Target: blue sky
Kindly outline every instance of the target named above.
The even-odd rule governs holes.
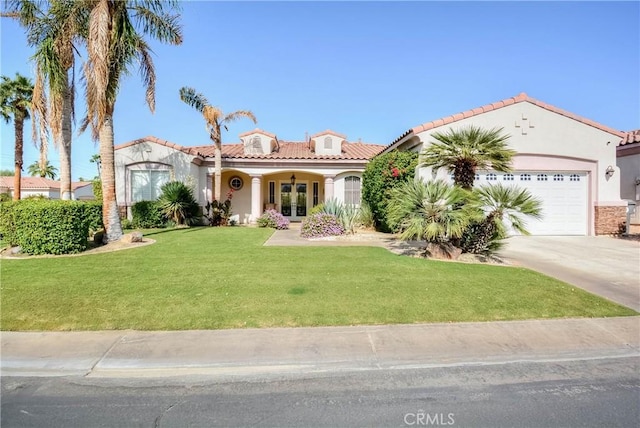
[[[178,92],[181,86],[193,86],[226,112],[249,108],[257,116],[259,128],[277,134],[281,140],[303,141],[306,132],[313,134],[328,128],[347,135],[348,140],[387,144],[412,126],[526,92],[530,96],[622,131],[640,128],[640,2],[216,2],[182,2],[184,44],[178,47],[153,44],[157,74],[156,112],[153,116],[144,104],[144,92],[138,74],[132,74],[123,83],[114,118],[116,145],[150,134],[183,145],[201,145],[210,143],[199,114],[179,100]],[[23,32],[13,21],[1,19],[1,74],[12,76],[17,71],[32,78],[31,49],[26,44]],[[73,145],[73,179],[94,177],[96,167],[87,160],[98,150],[88,134],[76,135]],[[1,169],[13,168],[13,127],[2,122]],[[224,136],[225,143],[238,142],[238,134],[256,127],[246,119],[232,125]],[[27,141],[25,152],[25,167],[37,159],[37,150]],[[50,158],[54,166],[59,164],[57,151],[51,149]],[[78,122],[85,110],[83,103],[77,104]],[[79,84],[77,99],[82,100],[82,88]]]

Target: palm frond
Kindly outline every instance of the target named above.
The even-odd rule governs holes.
[[[182,87],[180,90],[180,99],[188,105],[194,108],[201,113],[203,112],[205,107],[210,105],[210,104],[206,97],[202,94],[198,92],[193,88],[188,87]]]

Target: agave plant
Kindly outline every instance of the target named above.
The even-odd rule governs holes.
[[[462,243],[463,250],[472,253],[480,253],[492,250],[495,245],[495,241],[505,238],[507,227],[505,220],[513,230],[525,235],[530,234],[526,229],[526,218],[540,219],[542,216],[541,201],[533,196],[528,190],[513,186],[505,186],[499,183],[494,185],[484,185],[474,190],[477,206],[486,212],[486,217],[480,222],[472,226]]]
[[[162,194],[158,200],[159,207],[164,214],[178,225],[191,224],[196,220],[199,208],[197,203],[194,197],[192,189],[182,182],[176,181],[165,183],[161,188]]]

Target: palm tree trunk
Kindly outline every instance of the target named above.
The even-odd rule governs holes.
[[[62,135],[62,140],[60,150],[60,195],[62,200],[69,200],[72,198],[71,175],[71,153],[72,131],[71,125],[72,113],[72,94],[68,84],[67,85],[63,97],[63,103],[61,123]]]
[[[23,163],[23,130],[25,117],[24,113],[17,111],[14,116],[15,144],[15,158],[14,181],[14,189],[13,200],[21,200],[21,175]]]
[[[113,119],[112,114],[107,114],[100,130],[99,135],[102,176],[103,210],[103,220],[105,228],[105,242],[111,242],[119,240],[123,235],[118,209],[116,197],[115,172]]]
[[[221,166],[222,162],[221,155],[222,148],[221,147],[221,141],[215,141],[215,168],[214,191],[214,200],[221,202]]]

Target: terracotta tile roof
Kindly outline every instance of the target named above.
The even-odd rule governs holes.
[[[148,136],[146,137],[140,138],[129,142],[114,146],[114,150],[124,149],[124,148],[148,141],[150,141],[163,146],[169,147],[194,156],[204,156],[197,151],[197,147],[182,146],[153,136]]]
[[[267,136],[271,138],[276,139],[277,137],[276,135],[265,131],[258,128],[254,129],[255,130],[245,132],[239,135],[240,138],[253,134],[258,133]]]
[[[244,148],[243,144],[222,144],[222,155],[223,159],[298,159],[302,160],[313,159],[367,160],[378,154],[385,147],[381,145],[361,143],[346,143],[342,144],[342,155],[317,155],[311,151],[308,143],[304,142],[292,142],[278,141],[278,147],[274,152],[266,154],[244,154]],[[214,149],[212,145],[193,147],[205,157],[214,157]]]
[[[342,134],[336,132],[329,129],[326,130],[318,133],[317,133],[311,136],[310,138],[315,138],[320,136],[329,134],[346,140],[346,136]]]
[[[640,129],[637,130],[626,132],[622,140],[619,144],[619,146],[622,146],[635,143],[640,143]]]
[[[60,190],[60,181],[48,179],[49,178],[33,177],[21,177],[21,188],[24,190]],[[0,188],[7,189],[13,189],[13,184],[14,176],[0,176]],[[93,184],[90,182],[72,182],[72,190],[88,185]]]
[[[389,149],[395,144],[410,134],[417,134],[421,132],[452,123],[484,113],[495,110],[518,103],[527,102],[577,121],[623,138],[626,134],[621,131],[615,130],[606,126],[564,110],[530,97],[525,92],[518,95],[507,99],[459,113],[419,125],[410,129],[397,138],[387,146],[385,150]]]

